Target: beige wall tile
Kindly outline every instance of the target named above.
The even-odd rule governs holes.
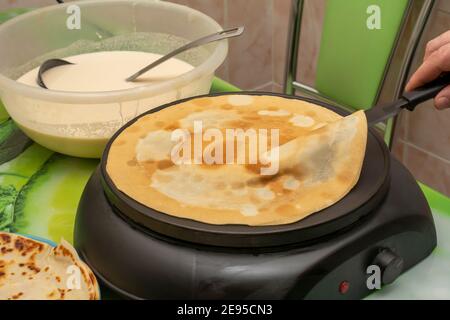
[[[258,91],[270,92],[279,93],[283,93],[283,86],[273,82],[269,82],[269,83],[259,87],[251,89],[251,90]]]
[[[407,141],[434,154],[444,158],[450,161],[450,110],[439,111],[434,107],[432,102],[430,101],[421,106],[417,107],[414,112],[410,113],[408,122],[409,129],[406,137]]]
[[[273,28],[274,32],[273,43],[273,82],[279,85],[284,85],[285,70],[288,38],[288,33],[291,11],[291,0],[274,0],[273,17]]]
[[[242,25],[246,25],[246,30],[243,36],[232,40],[228,59],[229,65],[229,80],[234,84],[243,89],[254,88],[265,84],[272,81],[272,0],[227,0],[227,7],[228,15],[226,25],[231,26]]]
[[[326,3],[326,0],[306,0],[305,3],[304,8],[300,42],[298,69],[297,77],[301,82],[314,88],[316,72],[317,62],[320,49],[321,36],[323,27],[323,22]]]
[[[168,0],[171,2],[181,4],[200,11],[206,14],[216,20],[220,25],[224,25],[225,13],[224,15],[225,9],[225,0]]]
[[[430,186],[443,194],[450,196],[450,162],[438,158],[422,150],[411,145],[408,145],[406,150],[404,162],[408,169],[412,172],[416,179]]]
[[[438,0],[438,6],[440,9],[450,13],[450,1],[448,0]]]
[[[273,83],[272,90],[272,92],[279,93],[284,93],[284,92],[283,88],[284,89],[282,85],[275,83]]]
[[[252,91],[257,91],[268,92],[272,91],[273,85],[273,84],[274,83],[271,82],[267,83],[261,86],[255,88],[249,89]]]
[[[392,148],[392,152],[395,158],[401,162],[404,162],[405,160],[407,146],[406,146],[405,142],[399,139],[397,140],[395,140],[395,141]]]
[[[395,139],[399,139],[406,140],[408,132],[409,115],[409,111],[402,111],[398,117],[397,120],[395,131],[395,136],[394,134]]]
[[[225,24],[226,8],[225,0],[169,0],[172,2],[184,5],[202,12],[213,18],[215,20],[222,26]],[[228,65],[228,60],[225,60],[223,64],[219,68],[216,72],[217,76],[227,81],[229,80]],[[230,44],[232,40],[231,39]]]

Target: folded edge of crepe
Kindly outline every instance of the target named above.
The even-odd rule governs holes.
[[[366,147],[367,139],[367,120],[364,111],[359,111],[350,115],[312,131],[305,135],[292,140],[262,155],[264,162],[278,162],[279,172],[283,172],[291,169],[295,170],[296,166],[305,165],[305,162],[309,162],[314,161],[317,156],[322,156],[327,152],[339,151],[339,149],[346,148],[352,153],[348,156],[354,155],[355,168],[359,169],[358,178],[361,170],[363,161]],[[353,144],[350,148],[349,143]],[[309,163],[313,165],[318,163]]]

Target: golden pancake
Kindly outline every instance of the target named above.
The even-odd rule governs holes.
[[[286,224],[298,221],[339,201],[354,187],[359,178],[364,157],[367,137],[367,122],[363,112],[358,112],[345,118],[325,108],[304,101],[273,96],[223,95],[193,99],[141,117],[121,132],[112,143],[108,153],[106,167],[108,175],[118,189],[141,204],[166,214],[212,224],[241,224],[253,226]]]

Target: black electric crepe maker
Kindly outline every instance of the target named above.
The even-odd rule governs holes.
[[[349,194],[337,203],[298,222],[286,225],[253,227],[241,225],[212,225],[167,215],[140,204],[117,189],[106,172],[106,163],[111,142],[138,117],[119,130],[107,145],[101,164],[90,179],[82,195],[76,219],[74,239],[77,250],[103,284],[124,297],[135,299],[359,299],[369,294],[373,288],[367,285],[369,276],[368,266],[377,266],[381,284],[390,284],[401,274],[428,256],[436,245],[436,233],[431,211],[421,190],[411,174],[391,154],[375,129],[369,129],[365,159],[359,181]],[[344,114],[333,106],[305,98],[277,95],[285,98],[305,100]],[[181,102],[178,101],[149,111],[146,115]],[[242,94],[276,95],[269,93],[243,93]]]

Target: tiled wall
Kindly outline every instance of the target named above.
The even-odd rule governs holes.
[[[184,4],[204,12],[212,17],[225,27],[245,25],[247,29],[243,37],[231,40],[229,57],[219,71],[219,76],[244,89],[281,91],[283,82],[287,35],[291,4],[291,0],[171,0],[175,2]],[[414,174],[421,181],[450,196],[450,111],[436,111],[430,102],[418,108],[414,113],[402,113],[395,137],[394,153]],[[306,0],[303,19],[298,75],[302,82],[310,85],[314,84],[317,57],[320,47],[320,38],[324,7],[326,0]],[[438,0],[438,9],[426,32],[426,39],[430,39],[446,30],[450,29],[450,0]],[[0,9],[16,6],[41,6],[53,4],[56,0],[0,0]],[[416,56],[416,65],[420,62],[423,50]]]

